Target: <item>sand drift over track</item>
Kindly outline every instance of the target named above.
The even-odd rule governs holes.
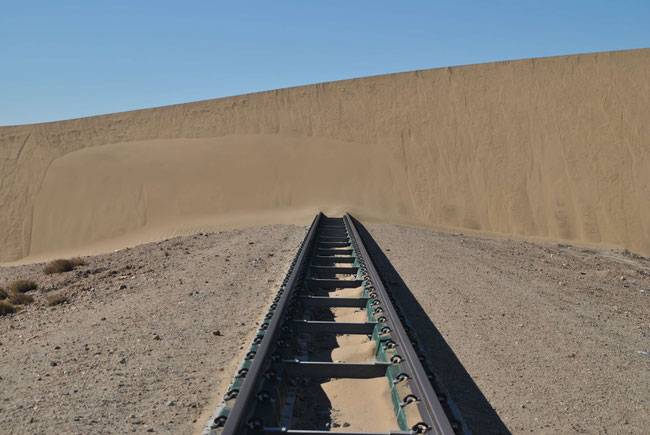
[[[349,210],[366,219],[423,226],[449,227],[619,246],[647,255],[650,250],[650,49],[645,49],[453,67],[349,80],[60,122],[0,128],[0,261],[42,257],[61,251],[80,253],[96,252],[205,229],[279,222],[306,224],[317,210],[334,213]]]

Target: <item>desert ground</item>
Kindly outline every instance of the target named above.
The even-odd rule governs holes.
[[[0,287],[16,279],[32,279],[38,282],[40,290],[32,291],[35,301],[14,315],[0,317],[0,422],[4,433],[121,433],[127,432],[191,433],[205,411],[208,417],[227,386],[264,310],[268,307],[304,234],[302,226],[268,226],[260,228],[178,238],[95,257],[86,257],[86,265],[62,274],[43,275],[43,263],[0,269]],[[46,306],[47,299],[64,294],[71,302],[51,307]]]
[[[369,225],[368,229],[403,280],[394,279],[391,291],[396,294],[427,351],[432,364],[475,433],[486,433],[485,427],[499,428],[498,421],[484,401],[484,397],[508,429],[515,433],[643,433],[649,425],[650,389],[650,261],[627,251],[590,249],[563,244],[534,243],[436,232],[399,226]]]
[[[61,274],[43,275],[44,263],[0,268],[0,287],[18,279],[33,279],[40,288],[30,292],[36,300],[14,314],[0,317],[0,423],[6,433],[88,433],[130,432],[191,433],[200,430],[227,386],[255,328],[284,275],[307,228],[298,226],[275,225],[174,238],[84,259],[87,264]],[[643,433],[650,424],[650,302],[650,261],[631,252],[472,236],[392,225],[370,224],[366,227],[375,239],[374,255],[387,273],[388,284],[414,326],[434,368],[474,432],[553,433]],[[59,294],[68,297],[67,303],[48,307],[46,301]],[[388,270],[386,257],[401,278]]]
[[[86,255],[197,232],[276,223],[306,225],[317,210],[329,213],[352,212],[365,220],[430,228],[454,228],[622,248],[650,256],[650,123],[650,48],[440,68],[311,85],[192,103],[41,124],[0,127],[0,262],[33,261],[64,255]]]

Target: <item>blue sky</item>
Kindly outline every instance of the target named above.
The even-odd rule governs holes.
[[[0,12],[0,126],[58,120],[221,97],[264,90],[371,75],[482,62],[599,51],[650,47],[650,0],[575,1],[324,1],[139,1],[135,0],[31,1],[3,2]]]

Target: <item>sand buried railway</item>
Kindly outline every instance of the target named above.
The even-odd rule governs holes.
[[[262,322],[230,387],[205,428],[204,434],[282,433],[311,434],[333,431],[350,434],[415,433],[445,434],[464,433],[466,429],[445,390],[423,363],[425,359],[393,299],[384,286],[380,273],[375,267],[351,216],[347,214],[342,218],[328,218],[320,212],[314,220],[278,292]]]

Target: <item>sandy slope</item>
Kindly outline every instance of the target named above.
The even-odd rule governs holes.
[[[355,203],[358,216],[421,226],[441,226],[614,245],[649,255],[650,249],[650,49],[644,49],[444,68],[335,82],[131,112],[43,124],[0,128],[0,261],[52,255],[54,251],[92,252],[201,229],[253,224],[263,221],[307,223],[316,208],[337,212]],[[340,188],[347,180],[354,185],[349,190]]]
[[[373,158],[374,164],[359,172],[354,169],[364,158],[365,147],[352,147],[347,143],[317,138],[282,138],[272,135],[245,136],[239,135],[219,138],[174,140],[163,139],[90,148],[68,154],[53,162],[36,197],[32,225],[32,253],[46,252],[53,248],[70,249],[132,232],[137,237],[144,237],[139,231],[143,226],[154,239],[162,237],[167,233],[192,233],[210,226],[210,222],[229,223],[234,226],[276,220],[310,222],[319,209],[328,208],[328,204],[339,204],[347,209],[385,210],[389,216],[411,217],[414,212],[409,201],[399,198],[399,192],[406,180],[400,164],[393,161],[381,149]],[[398,198],[394,203],[389,203],[386,198]],[[379,189],[384,195],[371,194]],[[385,177],[392,172],[395,177]]]

